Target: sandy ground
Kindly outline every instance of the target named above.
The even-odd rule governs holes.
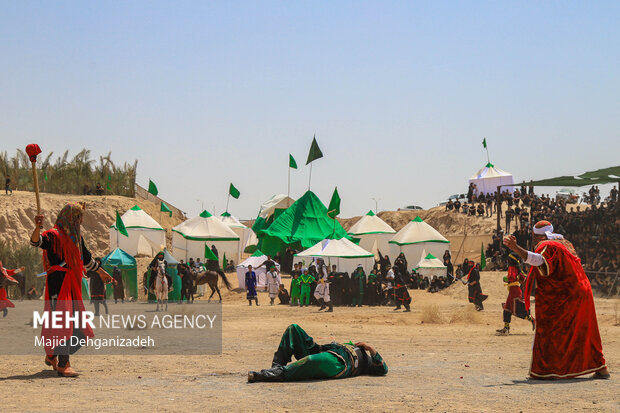
[[[0,357],[0,393],[2,397],[2,411],[178,411],[407,411],[525,411],[582,411],[605,412],[620,411],[618,372],[620,368],[619,300],[596,299],[596,306],[605,355],[613,377],[607,381],[583,379],[550,382],[526,381],[533,335],[528,321],[516,320],[512,325],[512,336],[506,337],[494,336],[495,329],[501,327],[501,303],[505,296],[500,273],[483,273],[482,285],[489,298],[484,312],[476,314],[466,302],[466,288],[456,284],[446,291],[434,294],[413,290],[413,313],[395,313],[388,307],[336,308],[333,314],[319,313],[313,308],[270,307],[264,294],[258,296],[263,305],[249,307],[243,293],[225,292],[223,312],[223,354],[213,356],[74,356],[71,363],[83,375],[76,379],[60,378],[43,364],[43,356]],[[318,342],[364,340],[375,346],[389,365],[389,374],[384,377],[359,377],[341,380],[292,383],[246,383],[248,370],[268,367],[282,332],[289,323],[301,324]]]

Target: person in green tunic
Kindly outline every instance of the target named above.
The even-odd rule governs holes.
[[[368,276],[367,283],[367,290],[365,296],[366,304],[371,306],[375,306],[379,304],[379,291],[380,285],[377,274],[375,269],[372,269]]]
[[[297,264],[295,264],[295,269],[292,273],[291,286],[290,288],[291,292],[291,299],[290,306],[298,306],[300,303],[301,288],[300,284],[299,273],[297,270]]]
[[[352,306],[356,306],[361,307],[363,303],[363,298],[366,286],[366,276],[362,265],[359,265],[355,271],[352,278],[353,288]]]
[[[259,372],[253,371],[248,372],[248,383],[261,382],[292,381],[347,378],[362,375],[371,375],[382,376],[387,374],[388,367],[379,354],[374,348],[363,342],[342,344],[334,342],[329,344],[319,345],[298,324],[292,324],[287,327],[282,337],[278,348],[274,355],[271,369],[264,369]],[[293,355],[297,361],[291,363]]]
[[[304,267],[303,272],[300,278],[301,287],[300,292],[300,306],[303,307],[304,305],[309,306],[310,300],[311,287],[311,283],[316,281],[314,277],[310,275],[308,269]]]

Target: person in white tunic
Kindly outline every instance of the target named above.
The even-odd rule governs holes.
[[[320,311],[324,310],[325,308],[329,307],[328,312],[333,312],[333,306],[331,302],[330,295],[328,277],[328,270],[322,258],[317,259],[317,285],[315,290],[314,295],[321,305]]]
[[[266,275],[266,288],[269,294],[270,300],[270,305],[274,305],[275,298],[278,296],[278,292],[281,281],[281,277],[279,273],[273,265],[269,270],[269,271]]]

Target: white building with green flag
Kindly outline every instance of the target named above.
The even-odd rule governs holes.
[[[240,238],[237,234],[217,217],[205,210],[197,216],[187,220],[173,228],[172,244],[174,257],[178,259],[182,259],[186,261],[190,258],[199,258],[203,261],[205,254],[205,244],[210,248],[213,244],[218,251],[220,267],[225,253],[227,258],[238,257]]]
[[[390,246],[390,251],[389,256],[392,262],[402,252],[408,261],[409,271],[429,253],[436,257],[443,257],[445,250],[450,250],[450,242],[434,228],[425,222],[418,216],[410,222],[393,236],[389,242]]]
[[[370,211],[353,225],[347,232],[354,238],[360,239],[359,246],[366,250],[370,251],[378,257],[377,251],[381,251],[382,254],[389,254],[389,242],[396,232],[395,230],[372,211]]]
[[[514,187],[512,186],[513,182],[513,176],[512,174],[494,166],[490,162],[477,172],[477,173],[470,177],[469,182],[476,184],[476,190],[475,195],[486,194],[494,194],[497,190],[497,186],[501,184],[502,190],[507,190],[513,193]]]
[[[141,255],[152,256],[166,247],[166,233],[162,226],[154,219],[137,205],[136,205],[121,215],[121,219],[127,231],[128,237],[120,234],[115,223],[109,228],[110,246],[111,251],[119,248],[132,256]]]

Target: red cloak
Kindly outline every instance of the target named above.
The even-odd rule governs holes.
[[[599,371],[606,367],[596,315],[591,286],[579,259],[570,243],[564,240],[557,241],[547,240],[538,244],[535,252],[541,254],[545,260],[546,276],[536,267],[532,267],[527,282],[525,295],[526,307],[529,311],[529,300],[532,283],[535,279],[537,285],[535,295],[536,327],[530,373],[530,377],[546,379],[559,379],[570,378]]]
[[[1,311],[7,308],[14,308],[15,306],[8,298],[6,289],[4,287],[0,287],[0,311]],[[2,262],[0,260],[0,270],[2,273],[0,276],[12,276],[16,274],[16,270],[10,270],[6,269],[2,266]]]

